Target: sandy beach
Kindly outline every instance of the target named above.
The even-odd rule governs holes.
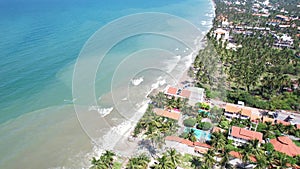
[[[142,117],[145,112],[148,105],[149,104],[145,104],[139,111],[142,111],[138,113],[131,119],[131,126],[129,130],[127,130],[120,140],[117,143],[113,149],[116,154],[123,157],[128,158],[129,158],[137,154],[145,153],[149,153],[148,149],[146,148],[147,146],[147,142],[142,144],[140,143],[144,140],[141,138],[134,138],[131,136],[136,124],[137,124],[138,120]],[[192,84],[194,80],[189,76],[188,75],[188,71],[190,67],[191,67],[193,62],[189,64],[189,65],[186,69],[182,74],[178,81],[178,87],[182,88],[184,85],[188,84]],[[167,85],[164,85],[154,90],[148,95],[154,95],[161,91],[163,91],[166,86]],[[199,44],[200,48],[199,50],[204,48],[206,43],[203,39],[202,39]],[[193,61],[198,52],[197,50],[192,57]]]

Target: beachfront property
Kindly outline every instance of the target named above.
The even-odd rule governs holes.
[[[178,121],[180,119],[181,115],[179,111],[173,110],[167,110],[156,108],[155,110],[154,108],[154,113],[155,111],[156,115],[168,118],[173,119]]]
[[[300,155],[300,147],[299,147],[293,143],[293,142],[289,137],[285,136],[281,136],[270,140],[270,143],[274,146],[274,150],[279,151],[279,152],[287,154],[289,156],[293,157],[299,155]]]
[[[187,98],[190,105],[195,105],[196,103],[203,102],[204,100],[204,90],[203,88],[193,87],[189,87],[183,88],[183,89],[170,86],[167,86],[164,93],[168,96],[171,96],[183,98]]]
[[[259,132],[249,130],[235,126],[232,126],[230,130],[229,128],[228,139],[235,141],[234,142],[234,144],[238,146],[248,143],[248,141],[257,139],[261,144],[263,141],[263,134]]]
[[[211,147],[211,146],[205,143],[197,142],[193,142],[187,139],[182,138],[175,136],[168,136],[165,138],[166,142],[166,146],[170,148],[175,148],[181,152],[187,153],[193,155],[199,156],[199,152],[201,154],[205,154]]]
[[[224,109],[224,115],[227,119],[238,118],[246,120],[244,119],[249,119],[253,122],[257,121],[258,120],[262,117],[258,109],[253,108],[249,107],[247,107],[239,105],[227,103]]]

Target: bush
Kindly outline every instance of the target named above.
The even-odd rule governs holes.
[[[257,131],[260,132],[261,132],[267,127],[265,123],[259,123],[257,127]]]
[[[228,150],[233,151],[237,151],[239,149],[237,148],[233,145],[229,144],[225,146]]]
[[[274,146],[270,143],[267,143],[263,145],[265,149],[265,150],[270,152],[274,150]]]
[[[192,118],[187,118],[189,119],[185,119],[183,122],[184,126],[188,127],[192,127],[195,126],[196,122],[196,119]]]
[[[209,110],[210,109],[210,105],[209,105],[205,103],[197,103],[197,106],[202,109]]]
[[[274,132],[277,137],[280,136],[281,136],[281,132],[279,130],[275,130]]]
[[[198,124],[197,127],[198,128],[206,131],[212,128],[212,124],[208,122],[202,122]]]
[[[219,123],[219,127],[223,128],[224,129],[228,129],[229,127],[229,121],[225,120],[227,121],[222,121]]]

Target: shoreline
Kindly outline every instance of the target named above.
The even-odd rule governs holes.
[[[133,139],[132,137],[132,133],[138,121],[141,119],[145,112],[148,107],[149,101],[149,99],[147,99],[146,103],[140,108],[144,108],[144,110],[140,116],[139,115],[138,119],[134,119],[136,115],[134,115],[133,120],[130,120],[131,126],[124,134],[122,138],[117,142],[113,149],[116,154],[122,158],[129,158],[134,155],[145,151],[137,149],[139,148],[138,142],[143,139],[139,138]],[[192,65],[196,56],[197,56],[198,52],[203,49],[207,45],[206,38],[207,33],[212,29],[213,25],[214,24],[211,24],[209,28],[206,32],[206,33],[201,39],[196,37],[195,41],[196,40],[198,40],[197,44],[196,49],[195,51],[191,52],[192,58],[191,57],[192,60],[183,72],[178,81],[178,83],[179,87],[183,87],[184,82],[188,81],[188,82],[192,83],[193,82],[193,78],[189,77],[188,74],[189,69]],[[156,94],[161,91],[162,91],[162,87],[160,85],[159,87],[150,91],[146,97]],[[215,17],[215,13],[216,7],[214,1],[215,0],[211,0],[212,8],[213,14],[214,12],[214,17],[212,17],[210,22],[212,23]]]

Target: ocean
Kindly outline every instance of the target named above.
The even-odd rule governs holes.
[[[88,1],[78,0],[38,0],[5,0],[0,2],[0,59],[0,168],[28,168],[32,169],[51,168],[87,168],[89,164],[89,158],[105,149],[113,149],[118,139],[116,135],[120,136],[128,130],[134,121],[140,117],[147,102],[146,95],[155,88],[169,84],[175,84],[183,71],[187,68],[200,45],[199,41],[211,27],[211,22],[214,16],[213,6],[211,0],[148,0],[92,0]],[[110,48],[101,61],[97,64],[89,57],[96,56],[103,51],[108,43]],[[125,32],[139,32],[138,28],[144,32],[126,37],[116,43],[112,42]],[[190,25],[196,25],[197,31],[189,31]],[[95,71],[94,75],[90,77],[89,70]],[[182,39],[173,38],[177,36]]]

